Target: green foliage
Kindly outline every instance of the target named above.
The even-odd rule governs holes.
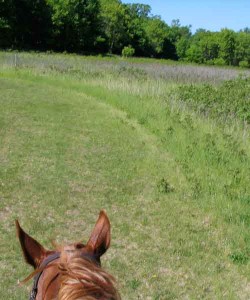
[[[178,57],[180,60],[184,60],[186,57],[186,53],[190,43],[188,38],[184,37],[181,37],[176,43],[176,52],[178,56]]]
[[[99,21],[99,1],[93,0],[88,0],[84,1],[76,0],[67,1],[63,0],[47,0],[52,10],[53,33],[54,39],[56,43],[54,47],[60,50],[75,51],[91,51],[98,37],[100,32]]]
[[[108,52],[111,53],[118,51],[122,48],[122,41],[125,37],[125,24],[124,26],[125,18],[125,11],[124,7],[120,1],[118,0],[106,1],[108,0],[102,0],[101,3],[101,7],[102,29],[108,44]]]
[[[154,52],[158,54],[163,52],[164,49],[163,48],[165,39],[167,38],[167,29],[168,27],[160,18],[156,17],[149,20],[145,24],[145,32],[152,48]]]
[[[240,120],[245,121],[250,125],[250,77],[246,78],[239,78],[235,80],[226,81],[220,85],[216,87],[211,85],[206,84],[198,85],[188,85],[190,86],[183,85],[179,87],[178,93],[178,97],[193,109],[205,115],[207,115],[225,120],[229,118],[236,117]]]
[[[226,61],[222,58],[216,58],[214,59],[213,60],[213,64],[216,65],[221,66],[225,66],[226,65]]]
[[[133,49],[131,45],[124,47],[122,51],[122,56],[125,57],[132,57],[134,55],[135,51],[134,47]]]
[[[219,40],[217,35],[218,34],[203,30],[199,30],[191,39],[190,44],[190,48],[186,52],[187,56],[187,60],[195,62],[200,63],[214,64],[215,59],[218,59],[219,49],[220,51]]]
[[[149,5],[137,3],[133,3],[135,4],[127,4],[126,7],[128,7],[130,10],[131,14],[137,17],[137,18],[144,19],[148,19],[150,16],[151,11],[151,7]]]
[[[236,63],[240,62],[239,63],[244,61],[248,63],[248,65],[244,63],[244,67],[250,67],[250,32],[238,32],[236,36],[236,42],[235,57]],[[242,62],[241,65],[242,67]]]
[[[141,284],[140,280],[136,279],[132,279],[129,283],[128,281],[128,286],[129,286],[134,290],[138,289],[138,288]]]
[[[234,63],[235,54],[236,44],[236,35],[234,31],[227,29],[223,29],[220,34],[221,40],[221,45],[220,52],[221,57],[225,60],[228,65],[233,65]]]
[[[232,253],[230,256],[231,260],[235,263],[240,264],[245,264],[247,263],[249,258],[248,258],[247,254],[239,252],[237,253]]]
[[[146,22],[150,19],[149,15],[151,10],[150,6],[146,5],[138,4],[124,4],[125,12],[125,20],[126,36],[124,42],[124,44],[126,40],[128,45],[129,43],[135,50],[135,54],[138,56],[148,56],[150,52],[148,44],[148,40],[146,35],[144,26]]]
[[[151,51],[150,51],[154,56],[159,57],[163,57],[165,53],[166,53],[164,48],[165,42],[167,39],[167,32],[168,28],[167,24],[158,17],[157,17],[146,20],[148,21],[144,23],[144,28],[146,37],[148,41],[148,45]]]
[[[250,61],[250,51],[249,47],[250,41],[250,34],[247,32],[240,32],[236,33],[232,30],[224,29],[220,32],[211,32],[200,28],[188,41],[188,43],[180,42],[179,46],[177,42],[177,48],[179,52],[179,57],[182,59],[193,62],[206,64],[213,65],[239,65],[240,61]],[[188,44],[188,48],[186,50],[186,44]]]
[[[179,19],[175,19],[177,20],[172,20],[171,26],[169,27],[168,36],[169,40],[173,43],[179,42],[177,41],[183,37],[186,38],[190,38],[191,36],[191,25],[187,26],[182,26]]]
[[[158,182],[157,187],[159,192],[162,193],[169,193],[174,191],[174,189],[172,185],[164,178],[163,178]]]
[[[0,0],[0,47],[3,47],[8,46],[11,41],[12,35],[11,31],[10,16],[11,12],[10,11],[10,4],[12,3],[8,2],[10,1]]]
[[[7,1],[1,0],[0,5],[0,20],[0,32],[3,23],[5,29],[3,33],[5,37],[0,42],[0,46],[4,46],[8,47],[12,46],[18,48],[39,49],[43,49],[47,46],[50,39],[51,23],[51,13],[50,8],[45,0],[39,0],[35,1],[31,0],[13,0]],[[6,34],[9,34],[10,39],[6,38]]]
[[[240,67],[245,68],[249,68],[250,66],[248,61],[240,61],[239,64]]]
[[[120,0],[9,0],[0,0],[0,47],[18,49],[50,50],[85,53],[112,54],[120,54],[126,45],[131,45],[135,51],[134,56],[172,59],[211,65],[227,65],[240,66],[246,68],[250,68],[250,29],[246,28],[238,32],[228,29],[223,29],[219,32],[211,32],[204,29],[199,29],[192,36],[191,25],[183,26],[178,19],[172,21],[170,26],[158,16],[153,15],[149,5],[139,3],[125,4]]]
[[[167,33],[167,47],[165,47],[164,52],[166,53],[164,57],[171,59],[177,60],[178,58],[184,60],[185,55],[189,45],[189,41],[191,37],[191,26],[181,26],[179,19],[172,21],[171,26],[168,26]]]
[[[188,61],[198,63],[202,63],[203,61],[202,50],[197,45],[193,44],[191,44],[189,48],[186,50],[186,54],[185,59]]]

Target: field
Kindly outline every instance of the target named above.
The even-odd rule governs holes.
[[[1,224],[0,251],[0,299],[27,299],[30,285],[19,287],[17,283],[28,275],[31,269],[24,263],[15,233],[14,220],[18,218],[22,227],[49,249],[51,238],[60,243],[82,240],[86,242],[100,210],[105,208],[111,220],[112,228],[112,240],[111,247],[103,258],[103,266],[116,277],[123,299],[250,299],[250,138],[250,72],[238,69],[184,65],[166,61],[93,57],[82,57],[74,55],[13,53],[0,52],[0,220]]]

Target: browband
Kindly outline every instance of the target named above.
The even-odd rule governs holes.
[[[60,252],[56,252],[56,253],[50,255],[44,260],[39,268],[43,269],[42,270],[34,276],[34,281],[32,290],[30,296],[29,300],[35,300],[38,292],[38,283],[41,276],[44,270],[43,266],[44,267],[46,267],[48,264],[57,259],[60,258]],[[101,265],[100,262],[100,260],[94,256],[89,254],[84,254],[82,258],[86,259],[95,263],[99,266]]]

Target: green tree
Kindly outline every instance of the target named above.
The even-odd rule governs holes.
[[[137,18],[141,19],[145,19],[149,18],[151,13],[151,9],[150,5],[143,4],[137,3],[133,4],[129,4],[127,5],[130,9],[132,15]]]
[[[220,57],[223,58],[228,65],[232,65],[235,64],[235,59],[236,39],[236,33],[232,30],[226,29],[222,29],[222,30],[220,33]]]
[[[250,30],[249,32],[245,31],[240,31],[240,32],[236,34],[236,38],[235,57],[237,66],[240,62],[245,62],[245,65],[248,65],[250,68]]]
[[[42,49],[46,47],[46,44],[50,34],[51,24],[51,13],[50,8],[45,0],[11,0],[11,14],[12,12],[11,21],[14,39],[14,44],[16,47],[25,48]]]
[[[130,44],[129,46],[125,46],[122,51],[122,56],[125,57],[132,57],[134,55],[135,51],[135,50]]]
[[[214,64],[216,60],[217,60],[219,56],[220,46],[219,37],[218,33],[214,32],[207,31],[203,29],[200,29],[196,31],[196,33],[190,38],[189,42],[190,46],[189,49],[186,49],[186,60],[191,61],[198,63],[201,63]]]
[[[144,25],[150,17],[151,8],[149,5],[139,4],[124,4],[125,12],[125,27],[126,33],[124,37],[124,42],[131,45],[135,50],[136,55],[141,56],[150,56],[150,52],[149,48],[148,41],[145,31]]]
[[[165,25],[160,18],[156,17],[155,18],[151,18],[147,20],[144,25],[146,36],[151,47],[153,53],[158,54],[162,52],[163,50],[164,41],[166,37],[166,31],[164,27]]]
[[[218,58],[220,46],[217,38],[217,34],[209,31],[207,31],[200,34],[201,38],[199,42],[199,45],[201,49],[203,59],[203,63],[208,63],[209,61],[213,62],[213,60]]]
[[[178,57],[182,59],[183,59],[186,52],[190,43],[189,42],[189,41],[191,37],[191,26],[181,26],[179,19],[171,21],[171,26],[168,26],[167,33],[167,39],[169,42],[168,51],[170,55],[168,55],[168,58],[173,59],[178,59]]]
[[[46,48],[46,43],[50,34],[51,24],[51,18],[50,9],[45,0],[7,0],[0,0],[0,28],[2,44],[7,42],[10,46],[21,48],[25,48],[42,49]]]
[[[239,32],[250,33],[250,28],[248,27],[243,28],[245,29],[239,30],[241,31]]]
[[[100,32],[100,27],[99,10],[100,8],[99,1],[95,0],[51,0],[47,0],[52,10],[53,33],[54,45],[56,44],[56,47],[61,50],[74,51],[93,51],[98,36]]]
[[[191,36],[191,25],[187,26],[181,26],[180,20],[178,19],[174,20],[172,20],[171,24],[172,25],[168,27],[168,38],[169,38],[171,42],[176,43],[181,37],[190,38]]]
[[[11,46],[12,36],[11,18],[10,20],[11,13],[11,1],[1,0],[0,1],[0,47],[7,47]]]
[[[186,54],[186,60],[192,62],[198,63],[202,63],[203,62],[203,58],[201,49],[200,48],[197,44],[191,43],[190,47],[187,49]]]
[[[103,31],[107,42],[108,48],[108,52],[111,53],[116,52],[120,53],[123,47],[125,38],[124,37],[126,33],[125,26],[125,8],[119,0],[101,0],[101,14]]]
[[[144,27],[149,46],[151,50],[151,54],[156,57],[163,57],[167,54],[165,50],[166,43],[168,32],[168,26],[165,22],[161,20],[161,18],[157,16],[158,17],[149,18],[146,23],[145,21]]]
[[[186,56],[187,49],[189,48],[190,44],[190,39],[186,37],[181,37],[176,43],[176,51],[177,55],[180,60],[185,60]]]

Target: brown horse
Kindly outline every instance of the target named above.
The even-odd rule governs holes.
[[[101,211],[98,219],[86,245],[80,243],[76,243],[65,246],[57,246],[54,251],[47,250],[39,243],[25,232],[20,226],[18,221],[16,221],[17,236],[18,236],[26,262],[34,267],[35,271],[23,281],[25,282],[34,276],[34,282],[32,291],[29,300],[94,300],[98,299],[103,300],[119,300],[120,296],[115,286],[115,279],[101,268],[100,258],[106,251],[109,247],[110,243],[110,222],[105,212]]]

